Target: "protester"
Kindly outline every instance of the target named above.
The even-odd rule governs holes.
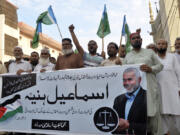
[[[119,56],[121,61],[123,61],[126,55],[126,49],[125,45],[120,45],[119,50]]]
[[[16,60],[9,65],[9,70],[8,68],[9,73],[17,73],[15,74],[19,75],[24,72],[31,72],[32,70],[30,63],[28,61],[24,61],[22,58],[23,54],[22,48],[18,46],[17,45],[14,49],[14,56]]]
[[[118,52],[118,47],[116,43],[112,42],[110,42],[107,47],[107,51],[109,58],[101,62],[101,66],[108,66],[117,65],[121,65],[122,64],[120,58],[116,56]]]
[[[64,54],[65,55],[59,55],[58,59],[57,60],[55,68],[56,70],[69,69],[74,69],[83,67],[83,57],[81,53],[75,54],[73,51],[72,46],[71,39],[67,38],[63,38],[65,39],[62,39],[62,50]],[[75,44],[77,48],[79,47]]]
[[[147,90],[148,88],[147,95],[147,101],[148,121],[149,119],[148,126],[148,134],[159,135],[161,135],[161,122],[159,108],[160,98],[159,100],[160,94],[160,90],[159,90],[156,78],[156,74],[162,70],[163,66],[158,59],[156,55],[152,50],[146,49],[141,48],[142,43],[142,39],[140,35],[141,34],[137,32],[131,34],[130,37],[131,44],[133,48],[133,50],[127,54],[124,60],[124,64],[143,64],[140,66],[140,70],[144,72],[146,72],[147,84]]]
[[[179,95],[180,91],[180,64],[177,59],[173,54],[167,53],[168,42],[166,40],[160,39],[157,43],[157,52],[159,57],[158,57],[160,61],[164,66],[163,70],[157,74],[157,79],[161,89],[161,107],[163,132],[164,135],[168,135],[168,131],[170,134],[171,135],[180,135],[180,99]],[[168,77],[168,81],[167,79]]]
[[[180,64],[180,37],[177,37],[175,41],[175,52],[176,50],[175,54]]]
[[[146,49],[152,49],[156,54],[157,52],[156,45],[153,43],[152,43],[148,45],[147,44]]]
[[[98,48],[97,44],[94,40],[90,40],[88,43],[88,49],[89,53],[85,52],[81,46],[74,32],[74,26],[72,25],[69,27],[70,31],[73,41],[77,48],[79,54],[83,56],[84,63],[84,67],[96,67],[100,65],[101,63],[105,58],[105,52],[102,51],[101,56],[97,54],[97,48]]]
[[[51,63],[49,59],[50,55],[49,49],[48,48],[44,48],[41,50],[40,59],[39,57],[39,62],[36,67],[35,66],[34,72],[39,72],[52,71],[54,68],[54,64]]]
[[[31,53],[30,59],[30,63],[32,67],[32,70],[34,70],[34,69],[38,63],[39,61],[39,56],[38,52],[34,51]]]
[[[126,93],[120,95],[115,98],[113,107],[116,111],[117,112],[120,119],[119,118],[119,123],[118,127],[114,133],[117,134],[124,134],[146,135],[147,127],[146,129],[147,123],[147,107],[146,90],[143,89],[140,84],[141,80],[141,77],[139,71],[135,68],[128,68],[124,71],[123,76],[123,83],[125,90],[126,88]]]

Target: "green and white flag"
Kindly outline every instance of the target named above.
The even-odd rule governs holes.
[[[126,20],[126,16],[124,16],[123,24],[122,31],[122,36],[125,36],[126,46],[126,51],[127,53],[131,51],[131,47],[130,38],[130,34],[131,34],[127,23]]]
[[[4,105],[0,107],[0,122],[4,121],[11,117],[12,117],[16,114],[18,113],[22,113],[23,111],[22,105],[21,104],[18,98],[15,96],[14,98],[7,101]]]
[[[111,32],[110,29],[108,18],[106,7],[106,5],[104,5],[104,9],[100,23],[97,33],[97,35],[101,38],[103,38]]]
[[[42,23],[47,25],[56,24],[57,24],[57,21],[55,17],[51,6],[49,6],[48,11],[46,11],[42,13],[41,13],[36,22],[37,24],[36,30],[33,38],[32,44],[32,48],[36,48],[38,47],[39,39],[39,35],[40,31],[42,34]]]

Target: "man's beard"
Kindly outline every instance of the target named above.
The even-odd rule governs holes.
[[[17,59],[21,59],[21,57],[22,56],[18,55],[13,56]]]
[[[72,47],[71,49],[63,49],[62,51],[64,55],[68,55],[72,53],[73,53]]]
[[[42,58],[40,56],[39,63],[39,64],[43,66],[47,66],[49,62],[49,58],[46,58],[48,59]]]
[[[129,90],[128,88],[132,86],[127,84],[128,85],[124,85],[124,89],[125,88],[127,93],[131,93],[138,89],[139,85],[139,83],[135,83],[137,84]]]
[[[89,53],[92,54],[96,54],[97,49],[93,48],[95,47],[90,47],[89,49]]]
[[[132,45],[134,49],[140,49],[142,44],[142,43],[138,41],[133,44]]]
[[[108,56],[111,57],[117,56],[116,55],[116,54],[111,52],[108,52]]]
[[[29,62],[34,66],[36,66],[38,64],[38,60],[34,61]]]
[[[158,49],[157,47],[157,52],[161,54],[165,54],[167,50],[167,48],[162,48]]]

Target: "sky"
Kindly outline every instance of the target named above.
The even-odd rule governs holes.
[[[21,22],[21,21],[35,28],[37,19],[40,14],[48,9],[49,5],[52,5],[53,10],[59,26],[63,37],[71,37],[68,28],[72,23],[75,27],[75,32],[77,36],[82,47],[87,51],[87,45],[89,40],[95,40],[98,44],[98,52],[101,53],[102,49],[102,40],[96,34],[98,29],[104,6],[106,4],[109,21],[111,33],[104,38],[105,47],[105,51],[109,42],[114,42],[119,45],[122,28],[123,20],[124,15],[126,15],[126,19],[129,26],[131,32],[135,32],[137,28],[141,28],[141,34],[143,41],[143,47],[144,47],[153,41],[152,36],[149,35],[149,32],[151,32],[151,26],[149,23],[150,19],[149,10],[149,0],[8,0],[18,7],[18,21]],[[52,25],[42,25],[42,31],[50,37],[60,42],[61,40],[56,24]],[[156,9],[155,2],[159,3],[157,2],[160,0],[151,0],[154,15],[154,19],[156,15]],[[124,39],[123,37],[123,42],[125,42]]]

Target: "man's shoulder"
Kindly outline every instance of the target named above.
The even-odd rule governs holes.
[[[58,59],[65,59],[73,57],[74,58],[79,57],[83,57],[78,53],[72,53],[71,55],[67,56],[64,55],[58,56]]]
[[[101,64],[104,64],[109,62],[109,59],[106,59],[102,61]]]
[[[21,62],[25,64],[31,65],[29,62],[29,61],[22,60]]]
[[[140,86],[140,91],[143,91],[141,92],[146,93],[147,89],[146,91],[143,87]]]
[[[120,95],[118,95],[115,99],[115,101],[119,100],[118,101],[123,99],[124,97],[125,99],[125,93],[124,93]]]
[[[146,99],[147,90],[146,90],[141,87],[139,91],[139,95],[138,93],[137,96],[140,96],[145,98]]]
[[[48,66],[54,66],[54,64],[50,62],[49,61]]]

